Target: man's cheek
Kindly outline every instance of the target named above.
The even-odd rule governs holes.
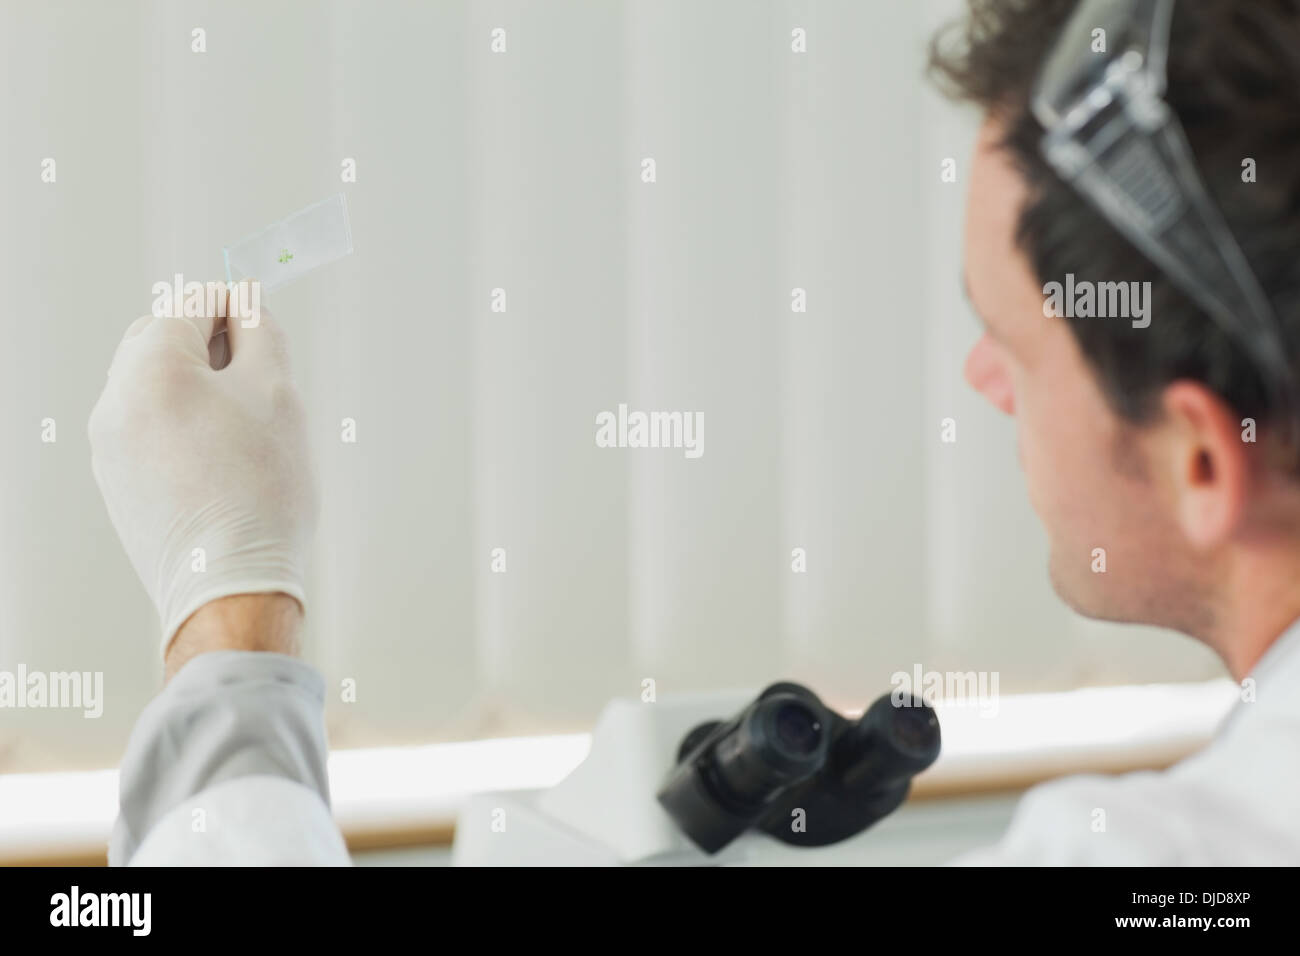
[[[1017,456],[1024,475],[1030,504],[1041,518],[1046,519],[1059,495],[1064,464],[1060,457],[1060,450],[1054,446],[1055,436],[1049,419],[1039,418],[1033,405],[1022,408],[1022,416],[1018,420],[1021,426],[1017,432]]]

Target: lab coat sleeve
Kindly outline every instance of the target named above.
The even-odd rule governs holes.
[[[133,731],[120,770],[120,811],[108,845],[110,865],[346,865],[349,861],[344,844],[330,813],[323,712],[323,680],[316,671],[292,657],[264,652],[223,651],[202,654],[186,664],[142,714]]]

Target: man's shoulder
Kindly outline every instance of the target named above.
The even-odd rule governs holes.
[[[1300,778],[1294,770],[1272,774],[1275,779],[1262,781],[1245,759],[1239,762],[1221,748],[1213,747],[1164,771],[1140,771],[1120,775],[1084,774],[1060,778],[1030,789],[1018,805],[1007,833],[999,844],[956,862],[980,865],[1300,865],[1300,822],[1292,811],[1300,795]]]

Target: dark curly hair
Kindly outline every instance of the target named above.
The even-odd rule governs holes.
[[[1279,413],[1246,353],[1054,172],[1038,152],[1042,130],[1029,110],[1029,95],[1043,60],[1075,6],[1074,0],[969,0],[968,18],[936,34],[930,49],[930,75],[954,99],[972,102],[999,119],[1006,133],[1002,143],[1029,185],[1029,197],[1019,215],[1017,241],[1043,284],[1072,272],[1082,280],[1151,282],[1151,325],[1144,329],[1086,319],[1066,319],[1114,409],[1125,418],[1139,424],[1153,417],[1161,388],[1177,378],[1202,381],[1239,413],[1264,425]],[[1300,356],[1300,0],[1184,0],[1174,6],[1166,98],[1184,126],[1201,174],[1278,315],[1291,368]],[[1257,183],[1242,182],[1242,163],[1248,156],[1257,163]]]

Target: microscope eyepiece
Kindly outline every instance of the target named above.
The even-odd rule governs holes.
[[[850,790],[865,788],[875,789],[905,782],[928,766],[937,758],[940,747],[939,725],[934,710],[917,696],[896,703],[890,695],[878,699],[857,722],[851,724],[837,740],[834,760],[841,785]]]
[[[721,787],[741,807],[764,807],[776,792],[820,769],[826,758],[829,742],[828,721],[820,702],[786,692],[761,697],[742,714],[734,729],[716,742],[713,770]]]
[[[707,852],[715,852],[757,823],[778,796],[823,769],[829,755],[831,716],[814,694],[797,684],[773,685],[733,719],[704,724],[689,732],[679,750],[679,762],[657,795],[659,801],[688,836]]]
[[[733,719],[703,723],[687,734],[678,750],[678,760],[656,797],[683,832],[705,852],[715,853],[753,826],[789,844],[822,845],[852,836],[896,808],[906,796],[912,776],[929,766],[938,756],[940,741],[937,717],[918,697],[896,706],[889,694],[880,698],[855,722],[828,710],[810,689],[786,681],[770,686]],[[792,826],[792,817],[807,821],[804,827]]]
[[[824,739],[824,725],[819,717],[800,701],[782,701],[772,717],[776,744],[787,752],[803,757],[813,754]]]

